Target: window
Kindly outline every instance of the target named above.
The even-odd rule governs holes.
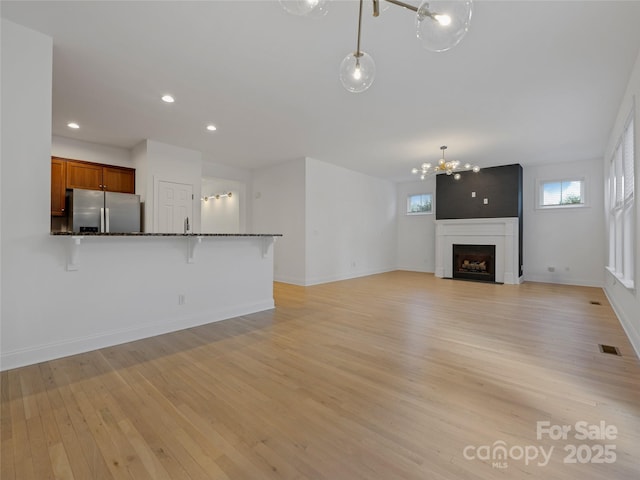
[[[585,205],[585,183],[584,179],[569,179],[567,180],[541,181],[539,184],[539,199],[538,206],[541,208],[558,207],[573,207]]]
[[[635,159],[634,144],[634,113],[633,109],[625,125],[624,131],[613,153],[609,166],[607,203],[609,251],[608,270],[624,285],[628,288],[634,288],[634,218],[633,214],[634,204],[634,163]]]
[[[423,194],[409,195],[407,199],[407,214],[429,214],[433,213],[433,207],[432,194]]]

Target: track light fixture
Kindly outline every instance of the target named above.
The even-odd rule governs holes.
[[[448,146],[441,146],[442,156],[438,163],[434,165],[430,163],[424,163],[418,168],[413,168],[412,173],[416,175],[420,175],[420,179],[423,180],[428,176],[440,173],[444,173],[447,175],[453,175],[454,180],[458,180],[462,177],[459,172],[464,171],[468,171],[470,170],[477,174],[480,170],[480,167],[476,165],[472,165],[468,163],[461,165],[459,161],[445,159],[445,151]]]
[[[207,196],[203,197],[204,202],[205,201],[209,201],[209,199],[215,199],[217,200],[221,198],[228,198],[232,197],[232,192],[223,192],[225,193],[218,194],[214,194]]]
[[[397,0],[372,0],[373,6],[373,16],[377,17],[380,13],[380,2],[384,2],[402,7],[415,12],[416,16],[415,24],[417,37],[425,49],[436,52],[446,51],[458,45],[468,30],[472,14],[473,0],[427,0],[416,6]],[[345,89],[354,93],[359,93],[368,89],[374,81],[375,75],[375,63],[370,55],[361,50],[361,33],[363,6],[364,0],[359,0],[359,9],[356,51],[346,56],[340,64],[340,79]],[[297,15],[326,15],[326,6],[327,0],[280,0],[281,5],[287,12]]]

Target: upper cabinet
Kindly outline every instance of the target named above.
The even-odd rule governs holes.
[[[103,189],[107,191],[126,193],[135,193],[135,170],[127,168],[105,166],[102,173]]]
[[[103,190],[103,168],[101,165],[76,161],[67,161],[66,176],[66,188],[70,189],[77,188],[97,190]]]
[[[67,162],[60,158],[52,157],[51,162],[51,216],[64,216],[65,214],[66,165]]]
[[[88,162],[72,160],[66,160],[66,189],[78,188],[126,193],[135,193],[135,169],[129,168],[98,164]]]

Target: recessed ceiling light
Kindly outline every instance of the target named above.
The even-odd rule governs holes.
[[[162,97],[162,100],[167,103],[173,103],[175,100],[173,96],[167,94]]]
[[[78,124],[74,122],[71,122],[67,124],[68,127],[74,129],[78,129],[80,128],[79,124]]]
[[[210,131],[216,131],[217,129],[217,127],[215,125],[211,124],[209,125],[207,125],[206,129]]]

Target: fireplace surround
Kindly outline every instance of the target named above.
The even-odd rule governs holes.
[[[498,283],[513,284],[521,284],[523,280],[520,274],[519,255],[519,217],[506,217],[504,218],[481,218],[436,220],[435,276],[442,278],[454,278],[453,271],[453,244],[459,244],[491,245],[495,246],[494,281]]]

